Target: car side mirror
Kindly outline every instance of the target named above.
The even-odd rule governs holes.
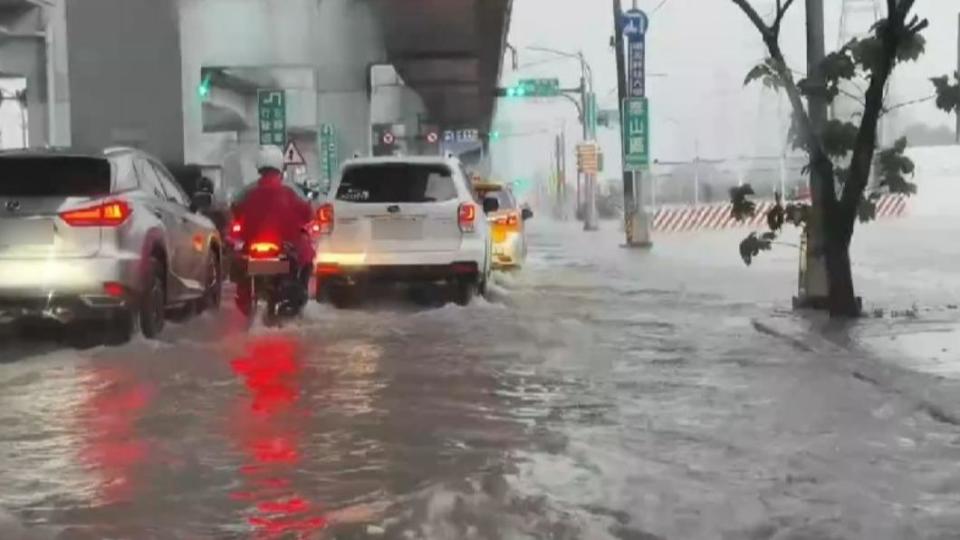
[[[499,201],[496,197],[485,197],[483,200],[483,209],[486,214],[490,214],[498,211],[500,206]]]
[[[213,197],[212,193],[201,191],[197,191],[193,196],[191,200],[191,210],[194,212],[203,212],[208,210],[212,207],[213,201]]]
[[[523,208],[521,212],[521,216],[524,221],[528,220],[532,218],[533,218],[533,211],[529,208]]]

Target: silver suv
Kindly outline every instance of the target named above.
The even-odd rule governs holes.
[[[95,324],[109,342],[126,342],[138,326],[147,338],[161,333],[168,309],[203,309],[219,307],[221,284],[221,239],[213,223],[199,213],[211,203],[209,193],[199,193],[190,200],[165,167],[147,153],[127,148],[112,148],[99,153],[76,153],[69,150],[28,150],[0,152],[0,324],[35,318],[67,324],[88,335]]]

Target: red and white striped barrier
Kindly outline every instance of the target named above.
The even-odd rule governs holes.
[[[731,215],[732,203],[677,207],[661,207],[655,213],[653,219],[653,230],[660,232],[680,232],[704,230],[718,230],[732,228],[756,228],[765,226],[767,213],[775,204],[769,201],[757,201],[755,216],[742,221],[737,221]],[[900,217],[906,214],[907,198],[902,195],[891,194],[882,196],[877,202],[876,218]]]

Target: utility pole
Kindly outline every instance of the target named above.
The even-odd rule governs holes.
[[[824,209],[821,204],[824,182],[814,167],[810,167],[811,212],[804,233],[806,235],[805,252],[800,255],[805,258],[798,288],[798,296],[794,302],[795,307],[814,308],[826,307],[829,294],[827,274],[824,253]],[[823,88],[825,84],[820,67],[825,56],[825,45],[823,0],[806,0],[806,29],[808,76],[814,88]],[[825,96],[821,93],[815,92],[808,97],[809,114],[813,130],[819,138],[827,121],[828,109]]]
[[[614,40],[618,85],[617,84],[618,98],[618,107],[620,118],[623,118],[624,101],[627,94],[626,70],[625,66],[623,29],[621,24],[622,16],[621,0],[613,0],[614,34]],[[633,185],[633,172],[624,166],[622,173],[624,196],[624,203],[625,225],[627,236],[627,245],[631,243],[633,222],[635,218],[635,203]]]
[[[626,247],[651,248],[649,222],[644,205],[642,175],[639,170],[635,174],[625,159],[622,174],[623,182]],[[625,42],[626,18],[622,8],[621,0],[613,0],[614,38],[613,37],[618,78],[618,102],[621,124],[624,124],[626,101],[628,97],[628,82],[625,52]],[[628,143],[625,127],[621,132],[621,143],[625,157]],[[636,13],[636,1],[634,0],[631,14]],[[637,98],[646,94],[644,89]],[[641,74],[645,78],[645,65]],[[644,133],[643,137],[649,137],[649,133]],[[630,96],[634,97],[631,90]],[[645,28],[639,31],[644,32]]]
[[[960,144],[960,107],[957,108],[956,115],[956,141]],[[957,66],[957,70],[960,74],[960,13],[958,13],[958,45]]]

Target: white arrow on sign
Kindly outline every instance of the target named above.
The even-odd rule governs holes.
[[[284,151],[284,165],[288,166],[295,165],[306,165],[306,162],[302,154],[293,141],[289,141]]]

